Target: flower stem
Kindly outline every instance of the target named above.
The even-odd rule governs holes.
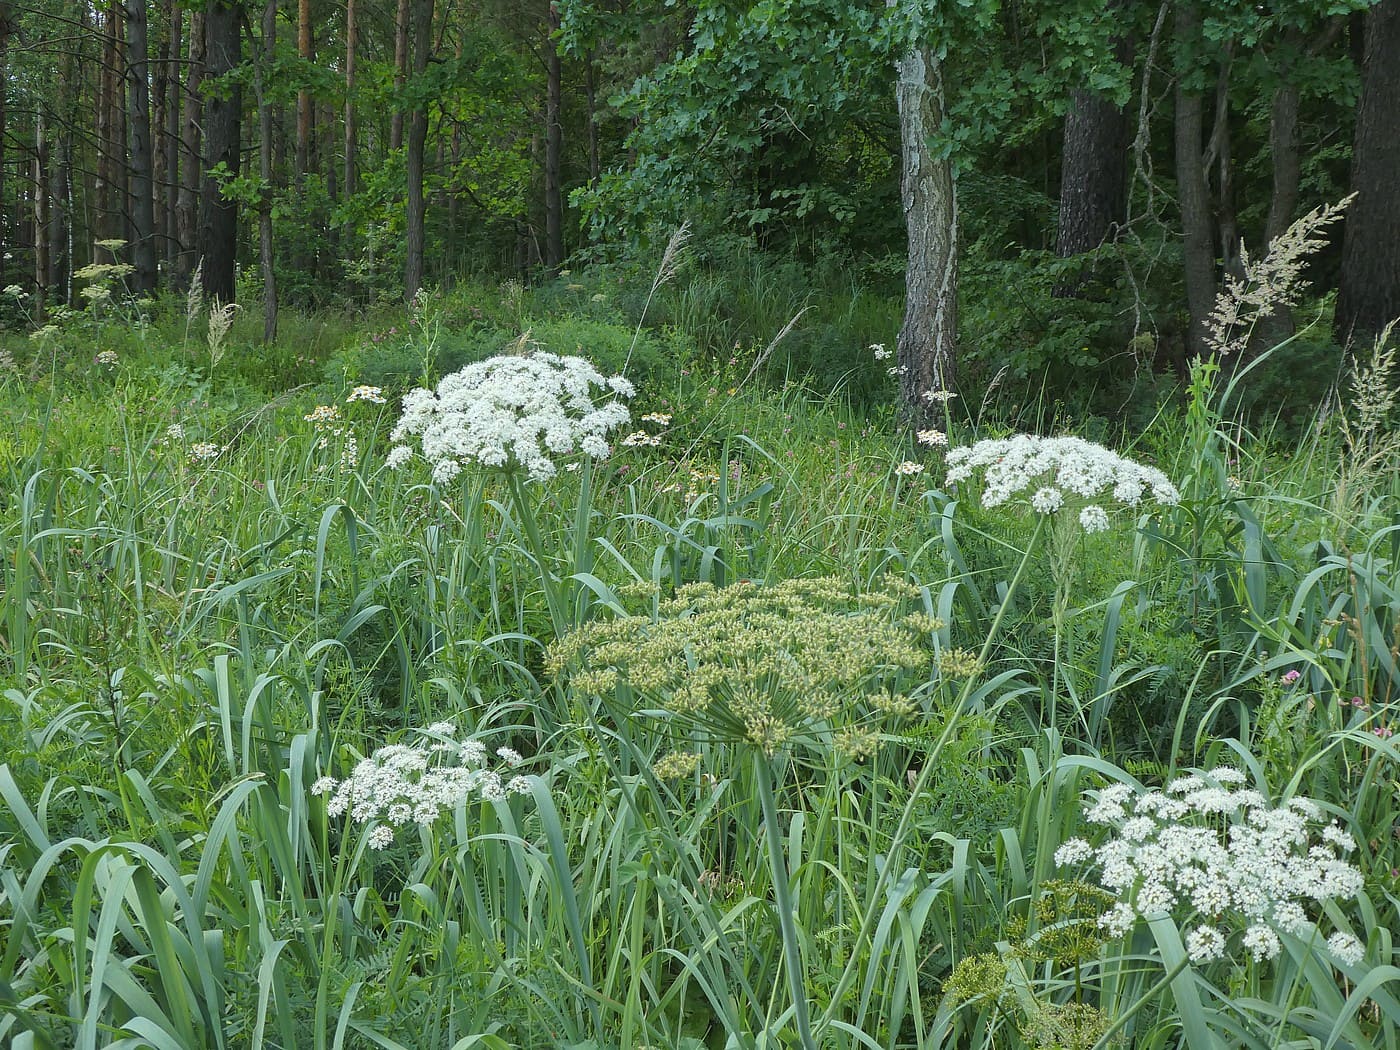
[[[784,964],[788,977],[798,1037],[803,1050],[816,1050],[817,1045],[812,1034],[800,947],[794,916],[794,906],[778,823],[778,812],[772,785],[772,764],[762,752],[755,752],[755,769],[760,801],[764,816],[770,873],[782,937]]]
[[[884,890],[896,869],[896,862],[912,827],[917,799],[927,787],[937,765],[938,756],[951,738],[978,678],[977,672],[967,678],[948,716],[947,723],[925,758],[891,839],[886,861],[879,871],[868,897],[869,903],[855,941],[856,945],[868,941],[876,923]],[[1003,620],[1039,542],[1044,526],[1045,515],[1037,515],[1035,528],[998,608],[977,658],[978,668],[984,667]],[[817,1022],[819,1030],[830,1023],[854,978],[861,952],[852,950],[839,979],[829,994],[829,1005]]]
[[[545,549],[531,505],[517,472],[509,471],[506,475],[515,512],[525,533],[525,537],[530,549],[528,553],[536,565],[556,637],[562,637],[568,628],[568,620],[559,591],[559,581],[548,567],[544,554]]]

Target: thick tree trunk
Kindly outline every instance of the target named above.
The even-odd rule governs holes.
[[[1357,196],[1348,211],[1345,228],[1340,287],[1335,316],[1335,332],[1339,342],[1370,341],[1400,315],[1400,191],[1400,37],[1400,0],[1384,0],[1366,12],[1362,84],[1354,140],[1351,185]]]
[[[202,282],[206,299],[229,303],[235,299],[235,268],[237,244],[237,204],[221,195],[216,168],[227,177],[237,177],[240,166],[240,144],[241,90],[236,82],[220,83],[220,88],[205,100],[203,125],[204,159],[199,208],[198,253],[202,261]],[[238,8],[226,0],[216,0],[206,9],[205,25],[207,76],[213,80],[221,80],[241,62],[241,44]]]
[[[550,273],[555,273],[562,265],[564,254],[563,250],[562,137],[561,112],[562,98],[562,66],[555,35],[561,24],[556,3],[551,3],[549,8],[548,35],[545,44],[547,78],[545,155],[544,172],[546,230],[545,245],[545,265]]]
[[[1205,334],[1206,319],[1213,308],[1217,290],[1210,205],[1202,146],[1203,102],[1201,94],[1187,88],[1179,75],[1175,95],[1175,117],[1174,121],[1175,161],[1183,237],[1183,263],[1189,322],[1186,344],[1188,358],[1207,353]],[[1177,8],[1175,30],[1179,42],[1188,47],[1199,34],[1199,12],[1192,4],[1184,3]]]
[[[355,0],[346,0],[345,31],[345,83],[343,184],[345,194],[348,198],[357,192],[356,171],[356,154],[357,140],[355,120],[354,99],[356,68],[356,11]]]
[[[205,38],[205,11],[191,11],[188,38],[188,75],[182,101],[180,160],[181,168],[176,206],[176,224],[178,244],[177,281],[181,287],[187,286],[191,276],[199,263],[198,228],[200,186],[202,182],[203,128],[203,99],[201,87],[205,74],[206,43]]]
[[[412,110],[409,121],[407,155],[407,210],[405,285],[405,298],[411,300],[422,286],[424,269],[425,221],[424,174],[424,153],[427,125],[427,110],[422,104]],[[414,37],[413,62],[415,76],[422,76],[426,70],[430,51],[434,0],[413,0]]]
[[[407,81],[409,58],[410,0],[397,0],[395,26],[394,71],[395,94],[402,94]],[[404,112],[397,98],[391,110],[390,140],[389,147],[392,152],[403,147],[404,127]]]
[[[150,293],[156,288],[156,236],[154,210],[154,172],[150,115],[147,13],[146,0],[125,0],[126,43],[129,60],[127,64],[127,85],[131,208],[128,218],[131,231],[130,257],[134,268],[130,287],[137,293]]]
[[[947,418],[947,395],[954,384],[957,319],[958,237],[956,190],[951,160],[933,155],[928,144],[944,120],[945,102],[941,66],[928,49],[915,48],[896,62],[901,148],[901,198],[908,236],[907,291],[905,312],[897,343],[901,393],[908,416],[916,421]]]
[[[1065,122],[1059,205],[1058,257],[1068,258],[1091,251],[1112,238],[1118,225],[1123,222],[1126,206],[1128,123],[1124,110],[1102,95],[1087,91],[1074,91]]]
[[[272,161],[273,124],[271,107],[265,96],[266,71],[271,69],[275,59],[277,0],[267,0],[263,11],[261,28],[263,48],[262,62],[255,67],[255,84],[259,117],[259,169],[261,188],[259,215],[259,255],[263,294],[264,329],[263,342],[270,344],[276,339],[278,303],[274,264]]]
[[[1272,97],[1270,114],[1269,137],[1272,173],[1270,205],[1265,228],[1265,244],[1257,247],[1254,252],[1261,255],[1268,250],[1267,244],[1283,234],[1292,223],[1299,199],[1301,168],[1298,123],[1300,92],[1296,80],[1285,71]],[[1257,322],[1249,340],[1249,358],[1278,345],[1294,334],[1295,324],[1291,308],[1279,304],[1274,310]]]

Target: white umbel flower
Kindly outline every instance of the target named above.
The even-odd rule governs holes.
[[[1078,839],[1067,840],[1055,855],[1057,865],[1097,867],[1099,882],[1119,899],[1099,923],[1112,936],[1124,936],[1140,919],[1160,914],[1198,923],[1187,939],[1188,955],[1197,963],[1223,958],[1231,938],[1238,932],[1240,949],[1259,961],[1276,958],[1281,949],[1280,932],[1303,937],[1330,900],[1356,897],[1364,887],[1360,871],[1343,858],[1357,846],[1351,835],[1335,823],[1323,824],[1323,810],[1307,799],[1293,799],[1275,808],[1261,791],[1245,786],[1243,773],[1227,766],[1217,770],[1181,777],[1159,790],[1142,790],[1118,783],[1102,789],[1085,809],[1085,821],[1110,828],[1108,840],[1096,848]],[[1339,933],[1328,941],[1330,955],[1344,964],[1359,956],[1360,946]]]
[[[416,388],[404,397],[402,414],[390,437],[396,444],[417,436],[422,456],[432,465],[434,482],[445,485],[468,464],[507,470],[524,470],[532,480],[546,480],[556,473],[555,457],[580,452],[598,460],[608,455],[607,433],[627,423],[630,412],[617,398],[635,394],[632,384],[621,376],[605,377],[587,360],[540,352],[524,356],[499,356],[469,366],[441,380],[436,391]],[[400,466],[408,457],[396,449],[389,454],[390,462]],[[595,393],[612,396],[601,404],[594,404]]]
[[[955,485],[980,473],[983,480],[982,505],[990,509],[1032,492],[1032,506],[1041,513],[1051,513],[1072,497],[1076,502],[1110,500],[1136,507],[1148,493],[1158,505],[1173,505],[1181,499],[1178,491],[1162,471],[1131,461],[1102,446],[1076,437],[1053,438],[1030,435],[1018,435],[1003,439],[987,439],[970,446],[952,449],[946,454],[948,484]],[[1086,530],[1095,531],[1107,524],[1106,513],[1099,507],[1085,507],[1084,512],[1098,511],[1080,519]]]

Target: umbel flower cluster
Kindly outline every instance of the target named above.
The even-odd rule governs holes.
[[[1068,839],[1054,855],[1057,865],[1089,863],[1098,869],[1100,883],[1118,899],[1099,921],[1110,937],[1125,936],[1140,918],[1161,914],[1196,923],[1185,939],[1190,958],[1197,963],[1223,958],[1234,935],[1255,960],[1273,959],[1282,949],[1278,932],[1307,937],[1315,920],[1308,912],[1329,899],[1355,897],[1363,888],[1362,875],[1343,857],[1357,846],[1350,835],[1334,822],[1323,823],[1323,811],[1313,800],[1297,797],[1275,808],[1262,793],[1245,786],[1245,774],[1229,766],[1175,779],[1163,789],[1140,792],[1120,783],[1103,789],[1085,812],[1086,821],[1113,829],[1114,834],[1098,848],[1081,839]],[[1326,942],[1330,953],[1343,964],[1359,962],[1364,949],[1351,935],[1338,931]]]
[[[502,801],[510,794],[530,793],[530,780],[522,775],[510,776],[491,766],[486,745],[473,738],[458,739],[453,724],[441,722],[422,730],[417,743],[385,745],[360,761],[344,781],[324,776],[312,784],[311,793],[328,795],[327,814],[335,818],[348,812],[352,821],[362,824],[380,822],[369,834],[369,846],[381,850],[393,842],[395,827],[411,823],[426,826],[473,799]],[[494,755],[507,770],[523,762],[521,754],[503,746]]]
[[[1099,502],[1106,497],[1133,508],[1148,498],[1161,505],[1175,505],[1181,495],[1162,471],[1133,462],[1104,447],[1076,437],[1051,438],[1032,435],[1017,435],[1003,439],[985,439],[970,446],[951,449],[946,455],[948,485],[955,485],[981,471],[983,477],[982,506],[992,509],[1026,493],[1035,512],[1052,515],[1070,502],[1079,506],[1079,522],[1086,532],[1102,531],[1108,527],[1108,515]]]
[[[886,580],[881,589],[853,595],[848,582],[833,578],[787,579],[770,585],[745,581],[721,589],[707,583],[685,584],[670,598],[656,603],[656,616],[632,616],[590,623],[553,644],[547,658],[555,675],[571,668],[571,684],[581,692],[603,697],[625,688],[655,701],[667,712],[666,723],[692,741],[748,745],[770,756],[793,743],[830,748],[859,760],[878,750],[882,727],[914,714],[916,703],[901,690],[909,678],[926,676],[932,657],[928,636],[943,626],[926,612],[905,610],[919,590],[900,581]],[[682,750],[661,766],[665,770],[694,769],[694,755]]]
[[[618,375],[607,379],[586,359],[536,352],[527,355],[495,357],[469,366],[441,380],[436,391],[419,388],[405,395],[402,414],[390,437],[396,444],[417,436],[422,456],[431,464],[435,483],[449,483],[466,464],[526,472],[532,480],[546,480],[556,473],[555,457],[580,452],[596,460],[608,457],[607,433],[629,421],[629,410],[615,398],[633,396],[633,384]],[[414,455],[408,444],[398,444],[388,455],[389,466],[400,467]],[[615,395],[601,405],[594,405],[594,390]]]

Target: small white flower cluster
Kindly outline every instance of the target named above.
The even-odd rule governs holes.
[[[344,781],[322,776],[311,785],[311,794],[330,795],[325,809],[331,818],[348,813],[352,821],[361,824],[384,821],[370,831],[369,846],[381,850],[393,842],[394,828],[410,823],[426,826],[474,798],[492,802],[504,800],[509,794],[528,794],[531,790],[530,778],[518,774],[507,780],[500,771],[488,767],[487,747],[475,738],[457,739],[454,725],[442,721],[419,731],[422,739],[413,745],[385,745],[360,762]],[[502,746],[495,755],[507,768],[517,766],[524,760],[517,751]]]
[[[197,464],[209,462],[217,458],[225,449],[217,444],[210,442],[201,442],[190,445],[188,452],[191,462]]]
[[[381,387],[370,385],[359,385],[353,388],[345,400],[347,404],[363,401],[375,404],[386,404]]]
[[[1124,458],[1102,446],[1074,437],[1049,438],[1032,435],[1018,435],[1003,439],[986,439],[968,447],[953,448],[946,455],[948,484],[954,485],[981,470],[984,482],[981,504],[988,508],[999,506],[1029,489],[1031,507],[1040,514],[1052,514],[1064,506],[1067,497],[1092,501],[1110,493],[1112,499],[1131,507],[1139,504],[1148,494],[1159,505],[1173,505],[1180,501],[1179,491],[1161,471]],[[1081,507],[1078,520],[1086,532],[1103,531],[1109,525],[1106,511],[1094,502]]]
[[[916,437],[918,443],[927,447],[945,447],[949,443],[946,434],[936,429],[927,429],[918,431]]]
[[[119,363],[119,355],[113,350],[108,349],[99,351],[94,358],[94,362],[99,365],[113,366]]]
[[[1069,866],[1088,862],[1099,869],[1099,881],[1120,899],[1099,921],[1111,937],[1125,936],[1139,919],[1158,914],[1192,915],[1199,922],[1186,938],[1187,953],[1197,964],[1224,957],[1233,927],[1244,925],[1241,946],[1257,961],[1278,956],[1281,946],[1277,931],[1305,935],[1312,921],[1304,905],[1357,896],[1364,886],[1360,871],[1342,857],[1357,847],[1351,836],[1334,822],[1322,825],[1323,810],[1310,799],[1293,798],[1275,809],[1260,791],[1245,787],[1245,774],[1230,767],[1178,778],[1162,790],[1137,791],[1119,783],[1103,789],[1085,812],[1086,821],[1115,829],[1117,834],[1098,848],[1079,838],[1067,840],[1055,854],[1056,865]],[[1350,934],[1338,932],[1327,941],[1332,956],[1347,965],[1359,961],[1365,950]]]
[[[358,442],[351,428],[343,423],[340,411],[336,405],[318,405],[309,413],[303,416],[304,421],[310,422],[318,436],[317,449],[330,449],[335,442],[339,444],[339,466],[342,471],[353,471],[358,465],[359,459]],[[361,391],[369,391],[379,397],[379,387],[358,387],[346,400],[350,402],[358,400],[374,400],[370,395],[356,395]],[[381,396],[378,403],[384,403]]]
[[[875,360],[880,361],[886,360],[893,357],[893,351],[886,349],[885,345],[880,343],[873,343],[868,348]]]
[[[595,459],[605,459],[610,451],[605,435],[630,419],[628,409],[616,399],[596,407],[592,399],[595,386],[626,398],[636,393],[631,383],[618,375],[607,379],[583,358],[538,352],[525,356],[500,356],[471,365],[443,379],[436,390],[412,390],[404,399],[403,413],[390,438],[399,443],[417,434],[423,456],[432,465],[434,482],[448,484],[466,464],[476,463],[486,467],[525,470],[532,480],[547,480],[557,469],[552,457],[580,452]],[[398,446],[388,455],[389,466],[402,466],[413,454],[404,446]]]
[[[898,464],[894,469],[896,475],[903,476],[915,476],[922,473],[925,469],[924,465],[914,461],[905,461]]]

